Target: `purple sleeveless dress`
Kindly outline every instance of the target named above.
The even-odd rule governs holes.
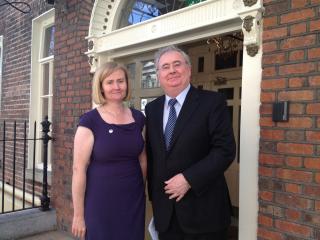
[[[86,240],[144,240],[145,211],[145,196],[143,179],[138,157],[142,151],[144,146],[144,142],[142,134],[145,118],[143,114],[135,109],[131,109],[132,114],[135,122],[127,124],[109,124],[102,119],[97,109],[94,109],[81,116],[79,126],[83,126],[88,128],[93,132],[94,138],[94,143],[87,172],[87,177],[85,199],[85,207],[84,211],[87,230],[86,236]]]

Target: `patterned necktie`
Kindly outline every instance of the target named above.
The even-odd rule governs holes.
[[[168,104],[170,107],[168,119],[165,129],[164,136],[165,137],[166,149],[169,150],[170,146],[171,139],[174,128],[176,121],[177,117],[175,108],[174,106],[177,102],[177,100],[175,99],[170,99],[168,103]]]

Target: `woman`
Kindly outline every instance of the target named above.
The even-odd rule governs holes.
[[[125,107],[123,103],[128,97],[128,74],[125,67],[114,62],[107,62],[96,71],[93,82],[93,101],[100,106],[81,116],[78,128],[75,135],[74,144],[74,155],[72,189],[74,211],[72,231],[75,236],[87,240],[144,240],[145,203],[144,183],[146,175],[146,157],[142,132],[144,125],[144,115],[139,111]]]

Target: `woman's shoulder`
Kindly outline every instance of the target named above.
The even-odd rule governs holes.
[[[141,111],[136,109],[132,107],[130,107],[130,109],[135,116],[145,117],[144,116],[144,115]]]
[[[92,117],[96,116],[96,112],[98,111],[97,108],[93,108],[93,109],[87,111],[83,113],[80,117],[80,119],[83,118],[94,118]]]
[[[84,113],[80,116],[79,125],[82,126],[87,126],[87,127],[91,126],[93,121],[96,119],[97,109],[95,108],[93,109],[92,109]]]
[[[143,125],[145,120],[145,115],[140,111],[136,109],[131,107],[130,109],[132,113],[135,120],[142,123]]]

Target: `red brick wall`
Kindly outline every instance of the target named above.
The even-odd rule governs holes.
[[[30,92],[31,56],[31,40],[32,20],[52,7],[41,0],[31,0],[23,2],[30,4],[31,10],[29,13],[24,14],[7,5],[0,6],[0,33],[3,37],[3,55],[1,97],[0,122],[0,139],[3,140],[3,121],[6,120],[6,139],[13,139],[13,121],[17,121],[17,138],[23,138],[23,131],[24,121],[27,121],[28,127]],[[5,169],[6,183],[13,184],[13,176],[12,172],[13,168],[13,141],[6,142]],[[23,155],[23,141],[18,141],[16,147],[16,170],[15,183],[18,187],[22,185]],[[2,143],[1,141],[0,150],[1,154],[0,163],[0,178],[2,179]],[[41,186],[37,184],[36,191],[41,194]],[[27,188],[32,188],[27,183]],[[27,8],[23,8],[25,11]]]
[[[69,231],[73,214],[72,205],[71,187],[72,173],[73,137],[81,114],[92,108],[91,91],[91,81],[92,77],[89,73],[90,71],[87,56],[83,53],[87,51],[87,42],[85,38],[88,34],[89,24],[93,5],[93,1],[89,0],[70,0],[66,1],[59,1],[55,6],[56,11],[55,22],[56,29],[55,38],[55,67],[54,72],[55,76],[54,97],[53,128],[53,135],[56,140],[53,145],[54,150],[52,164],[53,171],[52,182],[52,202],[57,211],[59,228],[65,230]]]
[[[17,120],[21,119],[25,120],[29,118],[30,83],[31,63],[31,39],[32,19],[44,12],[48,10],[51,6],[47,5],[44,1],[38,0],[23,1],[31,5],[31,12],[26,14],[21,13],[13,8],[7,5],[0,7],[0,35],[3,35],[4,39],[4,47],[3,70],[2,83],[1,106],[0,115],[1,119],[13,119]]]
[[[264,0],[265,11],[264,18],[263,45],[263,77],[261,85],[261,101],[260,118],[261,134],[259,164],[259,200],[258,239],[273,240],[320,239],[320,153],[320,106],[319,102],[320,96],[320,66],[319,62],[320,56],[320,37],[319,33],[320,27],[320,0]],[[283,123],[276,123],[272,121],[272,102],[290,100],[290,121]]]

